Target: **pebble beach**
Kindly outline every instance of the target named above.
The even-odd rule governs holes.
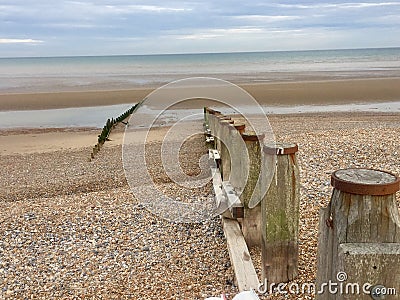
[[[72,148],[60,143],[45,151],[39,147],[34,151],[3,151],[0,155],[0,299],[202,299],[224,293],[229,300],[238,293],[219,216],[197,224],[178,224],[161,219],[146,210],[132,194],[126,181],[122,163],[122,138],[124,127],[118,124],[111,137],[93,161],[89,161],[92,146],[81,144]],[[322,113],[287,115],[271,115],[269,119],[278,141],[298,143],[301,174],[300,243],[299,276],[294,282],[312,284],[315,280],[319,208],[327,205],[331,196],[330,174],[337,169],[351,167],[377,168],[400,174],[399,154],[400,113],[349,113]],[[154,181],[177,199],[213,197],[211,183],[188,194],[173,186],[162,170],[161,162],[157,154],[162,142],[155,140],[148,144],[150,156],[148,163]],[[199,174],[198,159],[208,151],[203,136],[198,135],[183,145],[181,153],[184,171],[189,174]],[[17,135],[25,135],[29,141],[34,136],[39,141],[51,132],[62,137],[72,133],[70,129],[55,129],[50,132],[46,129],[22,130],[1,130],[0,140],[12,149],[11,140]],[[314,299],[314,294],[284,295],[259,295],[261,299]],[[260,249],[254,248],[250,252],[260,278]],[[78,130],[78,134],[96,139],[98,131],[89,128]],[[399,192],[396,199],[400,205]],[[161,134],[166,128],[159,128]]]

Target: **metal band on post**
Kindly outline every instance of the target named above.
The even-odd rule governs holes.
[[[346,169],[342,170],[339,170],[333,173],[331,177],[331,183],[333,187],[347,193],[361,195],[366,195],[381,196],[393,194],[400,190],[400,178],[393,174],[388,172],[372,169]]]
[[[343,272],[354,282],[364,283],[369,282],[372,286],[380,284],[388,287],[399,286],[399,277],[395,276],[400,268],[399,250],[400,246],[400,216],[396,200],[396,192],[400,190],[400,178],[392,173],[380,170],[363,168],[349,168],[335,171],[331,176],[331,181],[333,188],[330,204],[320,210],[318,247],[317,260],[317,286],[330,280],[335,280],[338,273]],[[330,295],[326,292],[317,296],[317,299],[342,299],[343,295]],[[348,299],[359,299],[357,297]]]
[[[234,125],[234,127],[238,130],[240,134],[242,134],[246,131],[245,130],[246,125],[244,123],[240,123],[239,121],[239,123],[235,122]]]

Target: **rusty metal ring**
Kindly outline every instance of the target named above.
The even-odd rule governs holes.
[[[246,125],[243,123],[234,123],[234,127],[238,130],[240,131],[245,129]]]
[[[357,168],[352,168],[348,169],[344,169],[336,171],[331,175],[331,183],[333,187],[341,191],[352,194],[362,195],[381,196],[394,194],[400,190],[400,178],[396,175],[392,173],[380,170],[373,169]],[[351,171],[358,172],[364,172],[369,171],[375,173],[375,174],[380,173],[389,175],[395,179],[392,182],[376,183],[369,183],[355,182],[341,178],[340,177],[340,172]]]

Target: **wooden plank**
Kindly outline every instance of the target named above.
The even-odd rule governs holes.
[[[215,167],[211,167],[211,171],[213,175],[212,182],[213,182],[213,186],[215,197],[216,206],[217,208],[220,207],[221,203],[224,202],[224,194],[222,188],[222,180],[221,175],[219,171],[219,169],[214,166]]]
[[[261,205],[259,204],[261,200],[261,183],[260,179],[262,162],[261,159],[261,145],[262,137],[257,135],[254,133],[248,133],[245,135],[241,135],[244,141],[247,149],[247,153],[249,161],[247,181],[240,196],[241,201],[244,207],[244,216],[242,224],[242,228],[245,239],[249,246],[261,246],[262,227],[261,220]],[[254,201],[255,205],[250,208],[249,203]],[[278,280],[273,282],[279,282]]]
[[[329,227],[330,223],[330,206],[319,209],[319,221],[318,242],[317,265],[316,286],[319,287],[324,283],[328,282],[331,273],[332,263],[332,229],[333,228]],[[329,299],[330,295],[326,294],[315,294],[315,299],[320,300],[324,300]]]
[[[213,175],[213,186],[215,198],[215,207],[214,214],[218,214],[222,216],[223,217],[232,218],[232,214],[231,213],[228,209],[226,194],[223,189],[222,185],[222,181],[221,174],[217,166],[214,163],[214,166],[211,166],[211,171]]]
[[[240,292],[245,291],[252,289],[257,290],[259,285],[259,281],[253,264],[245,241],[242,233],[240,229],[239,224],[236,220],[222,218],[223,227],[226,239],[231,262],[232,266],[234,270],[236,280],[238,288]]]
[[[227,218],[243,218],[243,208],[239,198],[234,191],[230,183],[222,181],[221,174],[219,170],[215,164],[210,168],[213,175],[212,180],[215,198],[215,213]]]
[[[338,260],[339,270],[346,273],[348,282],[356,283],[361,287],[366,283],[370,283],[372,286],[377,285],[381,285],[386,288],[390,288],[396,291],[397,296],[400,290],[400,272],[398,271],[400,268],[400,243],[346,243],[339,246]],[[337,299],[360,299],[360,295],[354,294],[352,295],[344,295]],[[386,299],[397,299],[396,296],[388,294]]]

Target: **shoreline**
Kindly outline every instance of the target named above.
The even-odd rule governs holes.
[[[299,105],[320,105],[366,103],[376,103],[400,101],[400,77],[390,78],[367,78],[307,80],[303,81],[248,83],[237,84],[258,101],[260,105],[284,106]],[[7,93],[0,94],[0,111],[38,110],[83,107],[101,106],[136,103],[144,98],[158,87],[137,87],[139,88],[99,91],[71,91],[63,92]],[[192,104],[181,108],[193,108]]]
[[[314,116],[319,114],[348,115],[360,114],[374,116],[382,115],[387,116],[400,116],[400,101],[392,102],[372,103],[344,104],[306,105],[296,104],[292,106],[264,106],[258,107],[253,105],[226,107],[219,107],[214,105],[215,103],[204,102],[185,103],[182,107],[174,107],[165,111],[159,116],[160,108],[150,106],[146,104],[141,107],[143,108],[135,118],[134,128],[139,129],[151,126],[162,127],[169,126],[188,117],[193,121],[200,121],[201,117],[199,115],[203,106],[208,106],[215,107],[222,112],[227,115],[240,113],[246,116],[252,116],[256,118],[263,116],[271,117],[276,116]],[[73,130],[78,130],[81,128],[95,128],[99,129],[103,127],[106,120],[120,114],[128,108],[126,103],[118,105],[68,108],[41,110],[0,111],[0,136],[2,131],[25,129],[46,129],[69,128]]]
[[[97,142],[97,136],[100,132],[100,128],[90,127],[61,127],[57,128],[47,127],[40,128],[18,127],[11,128],[0,128],[0,157],[4,155],[19,155],[37,153],[45,153],[64,150],[72,151],[76,151],[80,149],[87,149],[89,154],[89,149]],[[314,112],[292,113],[276,114],[268,116],[275,134],[280,134],[279,130],[275,132],[280,127],[276,125],[282,122],[281,120],[291,120],[292,127],[297,127],[292,124],[299,124],[298,130],[302,131],[302,125],[305,120],[313,120],[324,123],[328,120],[330,125],[337,124],[340,126],[361,126],[363,123],[367,128],[369,122],[387,124],[393,124],[398,127],[400,112],[389,113],[372,111],[368,112],[357,112],[341,112],[339,115],[334,112]],[[116,128],[111,132],[110,141],[105,143],[105,148],[119,146],[123,143],[125,128],[122,124],[118,124]],[[166,125],[155,128],[156,134],[149,137],[150,141],[163,141],[163,137],[172,126]],[[136,128],[137,135],[144,134],[149,130],[146,128]],[[309,128],[314,126],[308,123]],[[314,129],[317,130],[318,126]]]

